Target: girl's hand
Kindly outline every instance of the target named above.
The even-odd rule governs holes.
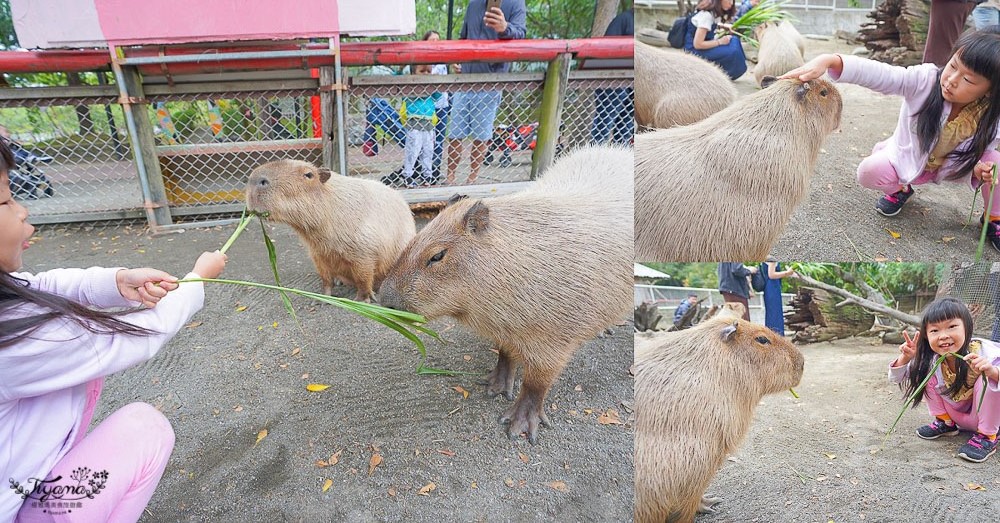
[[[127,269],[119,270],[116,274],[116,281],[120,294],[128,300],[141,302],[145,306],[151,308],[170,291],[178,288],[177,278],[165,272],[149,268],[141,268],[139,269]]]
[[[842,59],[838,55],[832,54],[824,54],[818,56],[805,64],[786,73],[780,76],[779,79],[798,79],[803,82],[808,81],[822,77],[830,68],[838,73],[842,71],[843,65]]]
[[[919,330],[911,340],[906,330],[903,331],[903,336],[906,341],[902,344],[899,347],[901,355],[897,359],[898,366],[902,366],[906,365],[915,357],[917,346],[917,342],[920,336]]]
[[[732,35],[727,34],[721,37],[714,39],[719,42],[719,46],[722,46],[729,45],[732,39]]]
[[[978,180],[985,185],[992,185],[993,181],[993,172],[994,162],[978,162],[974,167],[972,175],[974,179]]]
[[[205,252],[200,256],[192,270],[196,274],[203,278],[210,279],[215,279],[222,273],[225,267],[228,257],[219,251]]]
[[[989,362],[989,360],[978,354],[967,354],[964,358],[969,365],[981,373],[986,373],[995,367]]]

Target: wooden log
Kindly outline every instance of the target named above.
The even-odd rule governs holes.
[[[802,287],[790,303],[791,312],[787,315],[786,326],[795,333],[793,337],[793,342],[806,343],[839,339],[854,336],[869,330],[875,319],[874,315],[866,309],[855,304],[836,306],[842,299],[824,290],[816,288]]]

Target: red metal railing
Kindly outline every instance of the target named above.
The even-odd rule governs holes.
[[[568,40],[546,40],[538,39],[483,41],[455,40],[451,41],[355,42],[343,43],[341,50],[341,62],[343,66],[373,65],[398,65],[420,63],[450,63],[480,61],[548,61],[560,54],[569,53],[579,59],[594,58],[630,58],[633,54],[633,39],[629,37],[609,37]],[[135,49],[126,48],[126,58],[191,55],[191,61],[180,63],[139,65],[140,71],[146,74],[191,74],[207,72],[253,70],[313,68],[334,65],[334,55],[323,56],[241,59],[199,62],[196,55],[241,52],[293,51],[298,50],[319,51],[329,47],[322,43],[299,45],[284,43],[269,45],[210,47],[205,45],[178,47],[149,46]],[[0,71],[7,73],[61,72],[75,72],[105,70],[110,69],[110,54],[106,49],[88,50],[0,51]]]

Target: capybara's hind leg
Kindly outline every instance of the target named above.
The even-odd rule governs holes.
[[[722,498],[706,494],[702,496],[698,510],[698,514],[711,514],[715,513],[715,506],[723,501]]]
[[[508,352],[504,347],[500,346],[498,349],[498,360],[496,366],[489,374],[486,381],[488,394],[491,398],[503,394],[506,399],[513,400],[514,398],[513,388],[518,362],[515,362]]]
[[[540,424],[547,426],[552,426],[544,411],[544,401],[548,391],[561,369],[541,369],[527,361],[525,365],[524,378],[520,393],[514,405],[507,409],[500,419],[501,423],[510,424],[507,428],[508,435],[513,439],[524,433],[530,443],[534,444],[537,440],[537,430]]]

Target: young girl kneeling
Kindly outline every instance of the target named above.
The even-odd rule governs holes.
[[[914,338],[900,345],[900,355],[889,366],[889,381],[904,385],[907,397],[913,394],[927,376],[939,355],[955,354],[945,360],[928,382],[922,396],[914,400],[914,408],[925,397],[934,422],[916,429],[917,436],[927,440],[957,435],[961,429],[975,432],[971,438],[959,448],[958,456],[973,462],[983,462],[996,451],[998,429],[1000,425],[1000,367],[1000,345],[988,340],[972,339],[973,325],[972,318],[967,306],[955,298],[941,298],[928,305],[924,310],[920,330]],[[985,387],[985,395],[980,408],[979,402]]]

